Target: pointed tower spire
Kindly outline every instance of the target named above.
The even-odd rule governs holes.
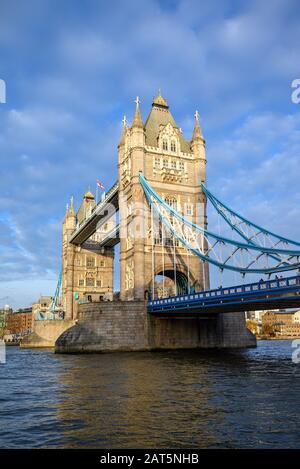
[[[73,214],[74,214],[74,200],[73,196],[71,196],[70,203],[70,207],[69,211]]]
[[[196,111],[194,117],[195,115],[195,125],[193,133],[192,141],[199,140],[199,139],[203,140],[203,137],[201,129],[199,123],[199,115],[198,111]]]
[[[138,127],[143,128],[143,123],[139,107],[140,101],[138,95],[135,100],[136,106],[135,114],[134,117],[132,125],[132,127]]]
[[[122,120],[123,128],[120,140],[119,145],[123,145],[125,143],[125,139],[126,133],[128,127],[127,122],[126,116],[125,114]]]

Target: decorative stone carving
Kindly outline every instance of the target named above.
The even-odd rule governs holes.
[[[126,271],[125,286],[126,290],[133,288],[134,284],[134,276],[133,265],[133,261],[132,259],[126,262]]]

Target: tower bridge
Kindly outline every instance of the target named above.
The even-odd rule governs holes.
[[[67,209],[63,227],[62,297],[66,320],[76,321],[75,325],[65,331],[56,342],[57,352],[78,352],[124,350],[143,350],[167,348],[228,347],[255,346],[255,337],[246,329],[244,311],[255,308],[266,309],[285,306],[300,306],[300,283],[298,274],[283,280],[277,278],[278,273],[298,270],[300,266],[300,243],[285,238],[263,228],[241,216],[218,199],[206,186],[206,159],[205,142],[199,123],[199,113],[195,113],[195,124],[191,140],[187,140],[171,113],[167,102],[160,94],[154,98],[148,118],[143,122],[137,97],[135,112],[131,126],[123,119],[123,129],[118,148],[118,180],[97,204],[90,192],[86,193],[79,209],[75,214],[73,203]],[[269,278],[263,282],[210,290],[209,266],[245,275],[251,272]],[[229,228],[231,235],[209,231],[207,224],[207,204],[208,200]],[[114,247],[120,244],[120,291],[118,299],[113,298],[113,283]],[[118,223],[114,216],[118,212]]]

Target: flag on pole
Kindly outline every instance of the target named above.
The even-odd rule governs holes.
[[[96,182],[97,186],[101,189],[104,189],[104,187],[103,183],[99,180],[97,178]]]

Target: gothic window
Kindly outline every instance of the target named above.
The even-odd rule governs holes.
[[[163,159],[163,166],[164,168],[168,168],[168,160],[167,159]]]
[[[185,203],[185,211],[187,216],[192,216],[193,214],[193,207],[191,203],[187,203],[186,205]]]
[[[97,280],[97,285],[98,287],[102,287],[102,280]]]
[[[167,139],[163,139],[162,146],[163,144],[163,150],[166,150],[167,152],[168,148],[168,143]]]
[[[185,162],[181,161],[179,163],[179,169],[182,171],[184,171],[184,163]]]
[[[159,157],[155,157],[155,168],[160,168],[160,158]]]
[[[105,261],[104,260],[100,260],[99,262],[99,266],[101,267],[105,267]]]
[[[78,286],[84,286],[84,280],[83,279],[79,279],[78,284]]]
[[[95,266],[95,259],[92,257],[87,257],[86,262],[86,266],[89,268],[94,268]]]
[[[171,142],[171,150],[172,152],[176,152],[176,143],[173,139]]]
[[[165,196],[165,201],[168,205],[176,210],[177,208],[177,201],[175,197],[171,196],[167,196],[166,198]]]
[[[86,286],[89,287],[94,287],[95,283],[95,280],[92,278],[87,277],[86,280]]]
[[[176,162],[177,161],[173,160],[171,162],[171,167],[172,169],[176,169]]]

